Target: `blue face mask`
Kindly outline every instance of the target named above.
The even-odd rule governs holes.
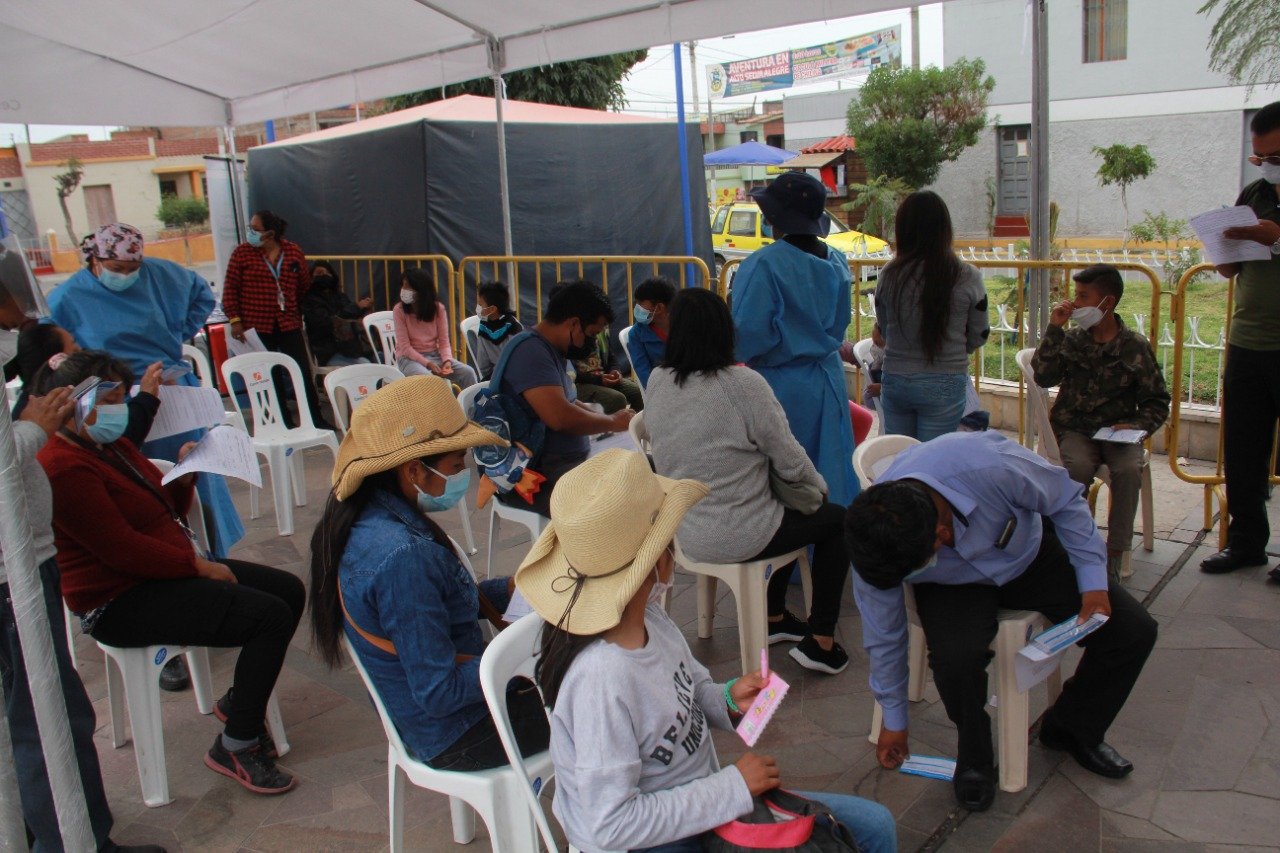
[[[653,313],[649,310],[644,308],[642,305],[636,304],[633,309],[633,313],[634,319],[637,324],[648,325],[652,319]]]
[[[106,288],[114,292],[122,292],[133,286],[139,278],[140,269],[128,274],[119,274],[103,267],[99,272],[98,279]]]
[[[127,406],[123,404],[100,404],[95,407],[96,418],[94,424],[85,424],[85,429],[92,440],[100,444],[110,444],[119,439],[124,433],[127,427],[129,418]]]
[[[465,469],[453,475],[446,475],[424,464],[425,468],[445,480],[445,491],[438,496],[428,494],[415,484],[417,492],[417,508],[423,513],[444,511],[453,508],[465,495],[470,485],[470,469]]]
[[[246,235],[246,239],[249,244],[254,247],[260,247],[263,239],[263,234],[251,228],[249,228]]]

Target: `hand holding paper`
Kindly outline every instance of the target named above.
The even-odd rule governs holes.
[[[1190,224],[1197,237],[1204,244],[1204,254],[1209,261],[1219,266],[1247,261],[1268,260],[1272,257],[1269,247],[1250,240],[1230,239],[1224,232],[1234,228],[1255,226],[1259,224],[1258,217],[1250,207],[1243,205],[1209,211],[1192,218]]]
[[[250,437],[241,430],[226,426],[217,426],[209,431],[189,453],[163,477],[162,483],[167,484],[187,474],[195,472],[205,472],[238,478],[258,487],[262,485],[261,473]]]

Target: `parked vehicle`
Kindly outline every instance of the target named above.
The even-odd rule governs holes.
[[[728,260],[744,258],[752,252],[773,242],[769,227],[764,221],[759,208],[754,202],[735,202],[718,207],[712,216],[711,226],[713,246],[717,271]],[[833,217],[830,233],[823,240],[851,257],[856,257],[880,253],[888,249],[888,244],[879,238],[850,229]]]

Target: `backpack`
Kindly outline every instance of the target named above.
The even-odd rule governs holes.
[[[521,395],[501,393],[501,383],[508,362],[515,349],[535,334],[530,331],[524,331],[512,338],[502,350],[487,387],[477,393],[473,407],[472,420],[484,428],[509,441],[510,447],[490,445],[476,447],[473,452],[478,468],[493,482],[500,492],[507,493],[521,481],[526,468],[530,468],[539,457],[545,443],[546,427]]]
[[[797,853],[857,853],[858,847],[849,829],[838,821],[821,802],[807,799],[781,789],[775,789],[753,798],[753,811],[710,831],[703,836],[702,845],[705,853],[743,853],[760,850],[777,851],[793,851]]]

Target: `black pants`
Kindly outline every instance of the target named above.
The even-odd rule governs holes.
[[[306,402],[315,425],[321,428],[329,422],[319,407],[315,378],[312,374],[302,330],[268,332],[258,329],[259,336],[268,350],[288,356],[297,362],[302,374],[306,388]],[[272,371],[277,396],[280,401],[286,425],[291,428],[297,426],[287,408],[290,384],[285,371],[281,369]],[[297,401],[300,407],[303,401]]]
[[[1280,351],[1257,351],[1232,345],[1228,347],[1226,368],[1223,379],[1223,404],[1224,468],[1230,521],[1228,542],[1233,551],[1248,557],[1263,557],[1270,537],[1266,503],[1271,454],[1280,407]]]
[[[1042,545],[1035,559],[1021,575],[1001,587],[977,584],[951,585],[924,583],[914,585],[918,613],[925,632],[934,679],[948,715],[959,731],[958,766],[987,770],[995,766],[990,720],[984,708],[989,695],[986,668],[994,653],[989,648],[997,633],[998,608],[1038,611],[1056,624],[1079,612],[1082,604],[1075,573],[1050,523],[1046,519]],[[1055,720],[1087,746],[1101,742],[1132,689],[1155,642],[1158,624],[1125,589],[1113,583],[1108,590],[1112,612],[1109,622],[1079,643],[1086,650],[1074,675],[1064,684],[1063,692],[1051,710]]]
[[[425,763],[436,769],[464,772],[507,766],[509,762],[492,717],[487,716],[468,730],[446,749]],[[546,713],[542,707],[539,693],[527,679],[516,679],[509,686],[507,696],[509,717],[516,742],[522,756],[528,756],[547,750],[549,742],[549,727]]]
[[[812,566],[813,598],[808,618],[810,633],[821,636],[833,636],[840,611],[840,604],[850,565],[843,533],[844,508],[825,501],[813,515],[806,515],[789,508],[785,509],[781,524],[771,540],[761,552],[751,559],[757,560],[784,554],[809,545],[814,545]],[[769,579],[767,589],[768,615],[779,615],[784,611],[787,588],[795,563],[776,569]]]
[[[120,595],[108,605],[91,632],[94,639],[116,647],[133,648],[165,643],[213,647],[241,647],[232,682],[231,707],[225,729],[227,736],[240,740],[254,739],[262,733],[267,704],[304,608],[305,592],[301,581],[288,572],[238,560],[224,560],[239,582],[230,583],[202,578],[144,582]]]

